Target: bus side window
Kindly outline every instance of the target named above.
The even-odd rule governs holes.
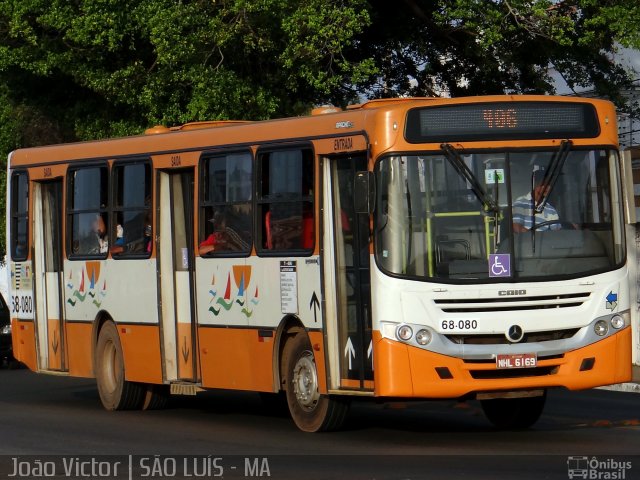
[[[28,253],[28,208],[29,186],[27,172],[16,172],[12,175],[11,182],[11,203],[10,207],[11,217],[11,235],[10,239],[11,257],[13,261],[21,261],[26,260]]]
[[[261,153],[259,157],[260,176],[258,205],[262,228],[261,232],[262,238],[260,244],[263,251],[285,252],[289,255],[294,254],[301,254],[300,250],[312,251],[315,243],[315,227],[313,195],[314,178],[313,161],[313,152],[309,149],[303,149],[286,149]]]
[[[151,206],[151,169],[150,164],[145,162],[121,163],[116,162],[113,170],[114,188],[114,220],[110,230],[112,240],[111,253],[114,257],[121,258],[147,256],[151,253],[151,238],[152,228],[151,217],[152,213]]]
[[[201,192],[199,222],[199,256],[215,256],[219,254],[227,256],[245,256],[251,253],[252,239],[252,156],[250,152],[240,152],[206,157],[201,166],[203,188]]]
[[[69,182],[70,186],[69,201],[67,212],[68,219],[69,237],[71,244],[71,257],[107,258],[109,241],[108,228],[108,169],[106,165],[102,166],[79,167],[69,171]]]

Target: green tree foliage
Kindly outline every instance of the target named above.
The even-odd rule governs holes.
[[[17,147],[139,133],[147,127],[158,124],[173,125],[192,121],[222,119],[262,119],[303,113],[314,103],[355,97],[356,86],[352,80],[372,74],[371,61],[346,58],[344,50],[353,47],[353,38],[370,24],[365,0],[338,1],[309,0],[0,0],[0,98],[3,108],[0,129],[0,156]]]
[[[621,107],[626,107],[621,91],[628,87],[631,77],[624,67],[612,59],[619,47],[640,48],[640,3],[636,0],[405,0],[398,2],[371,0],[372,26],[361,36],[364,58],[375,57],[381,73],[367,85],[372,95],[382,97],[404,94],[417,95],[441,95],[445,93],[453,96],[510,93],[554,93],[554,84],[550,75],[550,68],[555,69],[572,89],[594,88],[598,94],[610,98]]]
[[[206,119],[263,119],[295,113],[319,98],[327,98],[367,70],[370,61],[347,60],[342,52],[370,22],[362,0],[348,2],[312,0],[297,1],[277,0],[206,0],[186,1],[164,0],[0,0],[0,69],[18,102],[37,103],[37,108],[56,118],[65,132],[79,138],[139,132],[141,127],[156,124],[173,124]],[[33,99],[33,91],[46,92],[48,98]]]
[[[222,119],[263,119],[304,113],[314,104],[333,103],[341,106],[365,97],[554,92],[548,68],[554,67],[572,88],[594,86],[597,92],[624,106],[621,90],[629,85],[630,76],[611,56],[619,46],[640,48],[640,3],[634,0],[385,0],[0,0],[0,156],[17,147],[140,133],[144,128],[157,124],[173,125],[192,121]]]

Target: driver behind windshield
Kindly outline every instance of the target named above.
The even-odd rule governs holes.
[[[518,197],[513,204],[513,229],[516,233],[528,231],[536,225],[541,225],[535,229],[539,231],[552,230],[558,230],[562,227],[559,221],[559,216],[555,208],[547,200],[540,211],[535,211],[535,218],[533,213],[537,205],[539,210],[541,200],[546,196],[548,197],[550,187],[548,182],[544,181],[544,170],[539,169],[534,171],[532,175],[532,180],[533,190],[525,195]]]

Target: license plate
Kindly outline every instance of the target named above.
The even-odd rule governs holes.
[[[523,354],[500,354],[496,356],[496,365],[497,369],[526,368],[532,368],[537,366],[537,355],[534,353],[527,353]]]

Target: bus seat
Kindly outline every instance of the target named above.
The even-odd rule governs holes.
[[[273,243],[271,225],[271,212],[270,210],[266,212],[265,216],[265,220],[266,248],[269,249],[273,249]]]
[[[302,248],[309,249],[313,248],[314,244],[314,225],[313,212],[305,210],[302,221]]]
[[[299,215],[291,217],[287,217],[279,221],[275,220],[277,224],[275,229],[271,209],[265,215],[265,243],[267,249],[281,248],[288,249],[312,249],[314,245],[315,235],[313,212],[305,209],[301,219]],[[275,235],[280,237],[274,238]]]

